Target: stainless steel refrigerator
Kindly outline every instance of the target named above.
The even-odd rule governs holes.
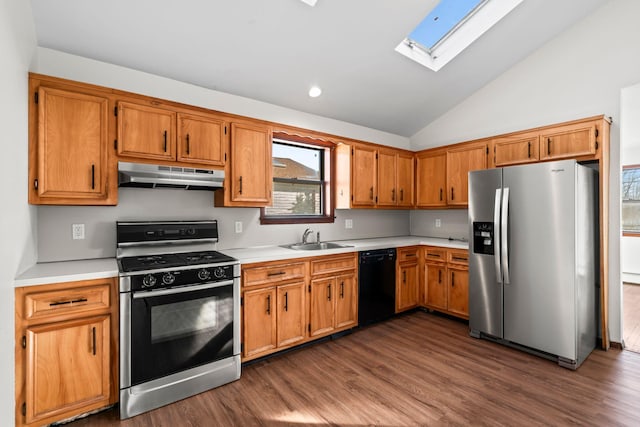
[[[487,338],[550,358],[567,368],[576,369],[596,346],[599,274],[598,209],[597,171],[571,160],[566,160],[469,172],[469,318],[470,334],[477,338]]]

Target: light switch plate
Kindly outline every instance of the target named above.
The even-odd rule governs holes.
[[[80,240],[85,239],[85,224],[72,224],[72,236],[73,240]]]
[[[435,226],[436,228],[440,228],[441,226],[441,219],[436,219],[435,222]]]
[[[345,219],[345,229],[352,229],[353,227],[353,220],[351,219]]]
[[[235,221],[235,233],[242,233],[243,229],[243,223],[240,221]]]

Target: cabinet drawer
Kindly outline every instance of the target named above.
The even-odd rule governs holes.
[[[350,255],[345,257],[335,257],[316,259],[311,261],[311,275],[317,275],[337,272],[343,270],[356,269],[356,259],[355,255]]]
[[[464,250],[448,250],[448,263],[452,264],[456,264],[464,266],[468,266],[468,251]]]
[[[397,258],[398,262],[409,262],[413,261],[418,262],[418,254],[420,249],[417,247],[412,247],[408,248],[404,248],[398,249],[397,254]]]
[[[110,283],[100,284],[100,285],[84,287],[64,289],[26,294],[24,298],[24,315],[26,320],[31,320],[55,316],[62,314],[71,314],[100,309],[108,309],[110,306]]]
[[[246,287],[274,283],[294,279],[305,278],[305,262],[298,262],[300,263],[278,264],[262,267],[250,267],[242,270],[242,275],[243,281],[242,285]]]
[[[425,260],[428,262],[447,262],[447,251],[443,248],[439,248],[427,247],[425,250]]]

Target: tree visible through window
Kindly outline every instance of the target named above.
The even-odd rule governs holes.
[[[623,233],[628,234],[632,234],[640,236],[640,165],[624,166],[622,176],[622,225]]]

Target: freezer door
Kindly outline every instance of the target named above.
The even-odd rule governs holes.
[[[503,308],[502,275],[500,260],[500,201],[502,197],[502,169],[489,169],[491,170],[474,171],[469,173],[469,205],[468,209],[469,227],[469,324],[471,335],[476,336],[482,333],[501,338],[503,337]]]
[[[504,190],[509,189],[508,214],[508,226],[503,239],[508,245],[509,282],[504,284],[504,338],[509,341],[570,359],[576,360],[575,330],[576,326],[575,295],[576,164],[573,160],[503,168]]]

